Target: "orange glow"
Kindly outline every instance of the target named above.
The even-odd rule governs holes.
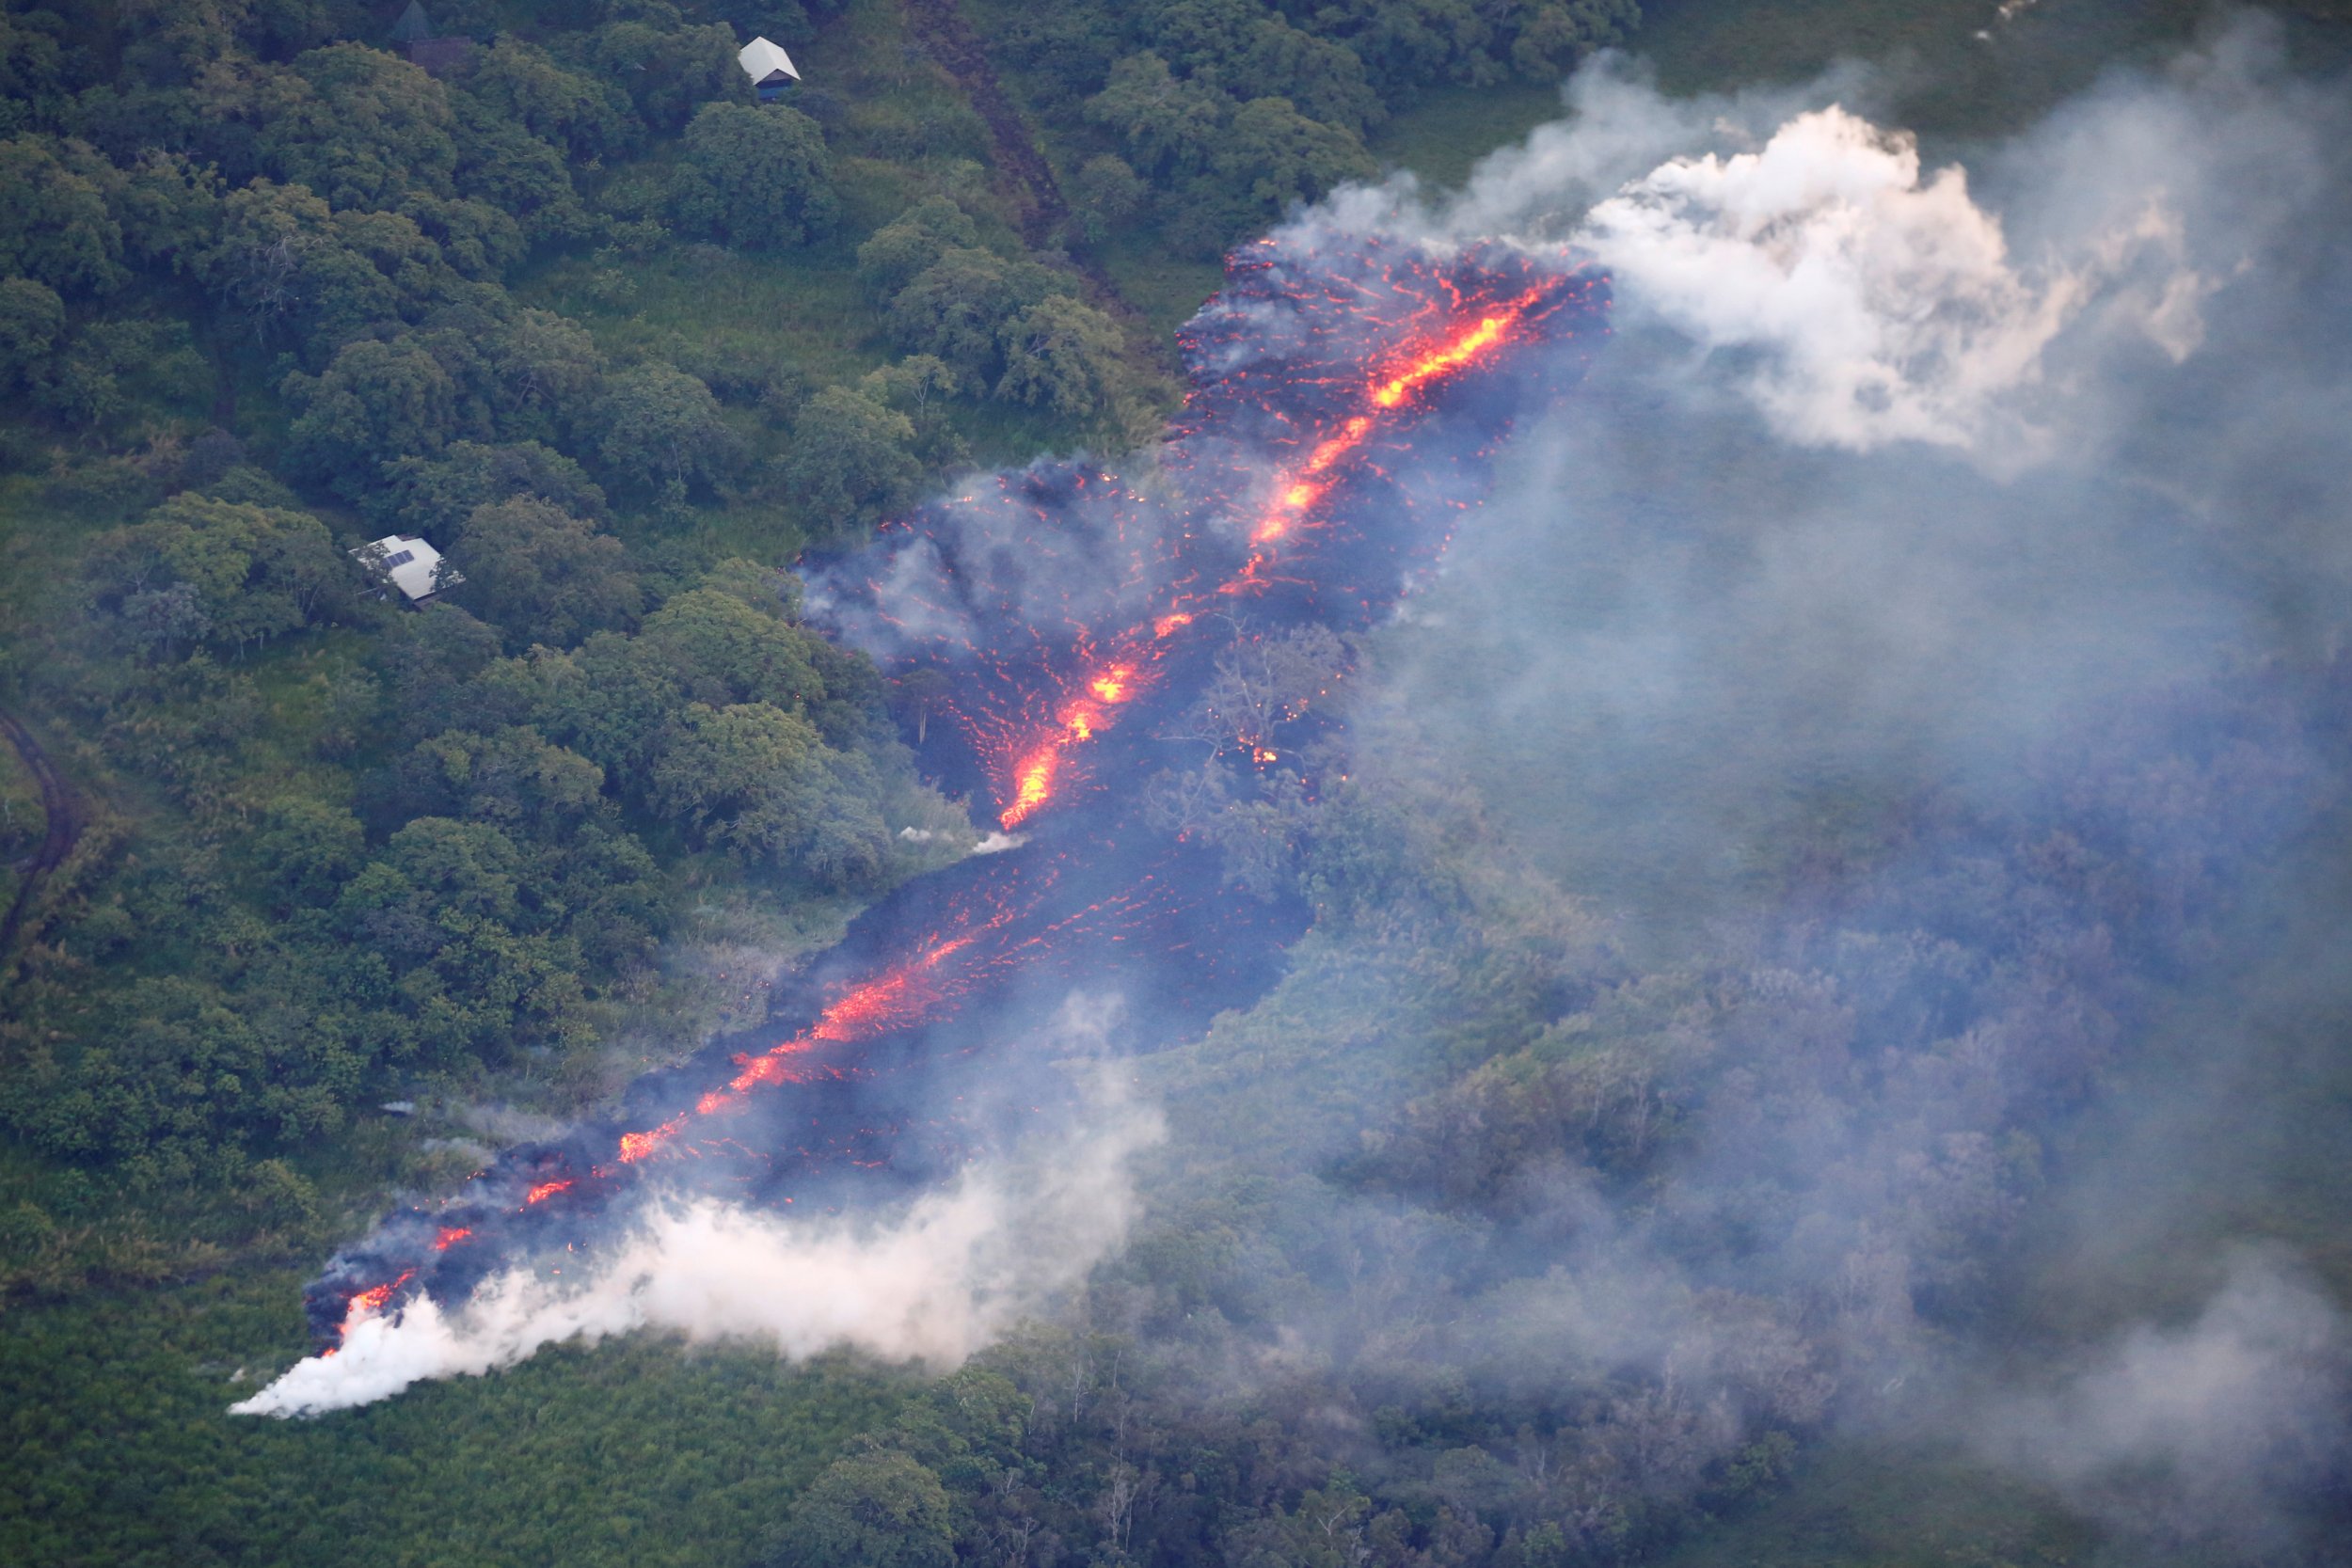
[[[1057,746],[1051,743],[1031,752],[1023,760],[1016,773],[1017,784],[1014,800],[1000,816],[1000,825],[1008,832],[1031,816],[1050,800],[1059,759]]]
[[[767,1085],[808,1081],[812,1069],[795,1065],[791,1059],[808,1053],[821,1043],[850,1043],[921,1019],[945,996],[924,974],[974,942],[972,933],[930,943],[912,958],[848,990],[824,1008],[814,1024],[759,1055],[740,1054],[734,1059],[740,1071],[723,1087],[704,1093],[691,1109],[651,1130],[624,1133],[619,1140],[619,1159],[626,1164],[638,1163],[660,1151],[694,1117],[712,1116],[727,1110],[754,1090]]]
[[[1256,593],[1289,578],[1271,546],[1320,525],[1353,471],[1374,471],[1427,389],[1480,362],[1546,316],[1551,288],[1540,284],[1518,296],[1466,305],[1459,291],[1428,300],[1389,353],[1318,383],[1343,402],[1299,433],[1253,504],[1259,508],[1245,562],[1226,571],[1176,577],[1156,601],[1157,613],[1120,628],[1080,624],[1066,642],[1041,629],[1039,639],[1058,648],[1037,685],[1012,658],[995,668],[1013,698],[1005,707],[987,697],[955,715],[972,728],[1008,832],[1092,781],[1074,748],[1098,742],[1176,668],[1177,650],[1162,644],[1206,614],[1217,615],[1222,597]],[[804,1029],[761,1053],[737,1055],[734,1075],[657,1126],[618,1134],[616,1165],[592,1167],[600,1183],[628,1166],[661,1156],[718,1150],[731,1140],[688,1132],[699,1119],[727,1113],[762,1087],[842,1076],[849,1054],[825,1049],[878,1037],[941,1013],[979,978],[1052,934],[1032,936],[1020,943],[993,942],[973,961],[944,972],[940,965],[1014,915],[1008,910],[949,940],[933,936],[907,956],[840,991]],[[1258,767],[1275,765],[1281,753],[1254,736],[1242,742]],[[531,1188],[525,1205],[535,1205],[574,1186],[569,1178]],[[470,1233],[445,1230],[442,1248]]]
[[[626,1164],[635,1164],[655,1153],[682,1129],[689,1118],[687,1113],[681,1113],[651,1130],[623,1134],[619,1140],[619,1159]]]
[[[434,1244],[437,1251],[443,1251],[471,1237],[473,1233],[471,1227],[445,1227],[439,1233]]]
[[[1397,407],[1410,392],[1427,381],[1470,363],[1479,353],[1502,341],[1510,323],[1502,316],[1486,316],[1469,331],[1410,363],[1406,369],[1372,392],[1373,403],[1385,409]]]
[[[412,1268],[404,1272],[393,1280],[357,1293],[349,1299],[341,1333],[346,1338],[358,1323],[381,1310],[389,1301],[394,1292],[415,1275],[416,1270]],[[330,1350],[323,1354],[333,1354],[334,1351]]]
[[[1327,492],[1330,483],[1315,479],[1359,451],[1375,428],[1374,415],[1353,415],[1313,448],[1305,461],[1278,483],[1275,495],[1251,532],[1250,543],[1261,546],[1285,538],[1301,516],[1314,507]],[[1513,303],[1507,315],[1490,315],[1407,359],[1402,369],[1368,388],[1370,403],[1380,410],[1400,408],[1421,386],[1473,363],[1481,355],[1503,342],[1522,313],[1535,298],[1532,294]],[[1258,562],[1254,559],[1242,577],[1252,577]]]

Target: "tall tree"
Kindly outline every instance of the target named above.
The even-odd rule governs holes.
[[[545,500],[521,497],[477,508],[467,519],[450,553],[466,578],[456,594],[502,632],[511,650],[537,643],[568,648],[596,629],[629,629],[643,606],[644,593],[628,567],[627,552],[619,541]]]
[[[722,103],[704,105],[685,130],[681,161],[673,186],[672,209],[678,230],[726,241],[750,249],[775,249],[797,245],[829,231],[836,219],[837,208],[822,131],[808,117],[783,105],[754,106]]]

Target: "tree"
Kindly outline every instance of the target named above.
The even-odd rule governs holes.
[[[886,302],[952,248],[979,248],[980,242],[977,226],[968,214],[944,197],[930,197],[914,206],[879,230],[857,248],[857,275],[862,285],[874,296]]]
[[[632,114],[626,98],[609,78],[568,69],[535,45],[503,33],[479,56],[463,87],[472,100],[537,139],[554,144],[578,158],[591,159],[620,150],[631,137]]]
[[[1149,189],[1125,161],[1111,153],[1102,153],[1087,160],[1073,185],[1088,244],[1101,244],[1138,212]]]
[[[954,1560],[952,1515],[948,1496],[936,1474],[907,1454],[886,1450],[845,1456],[829,1466],[803,1496],[768,1561],[779,1568],[948,1568]]]
[[[489,396],[490,411],[503,437],[512,440],[527,435],[552,438],[556,428],[585,414],[603,376],[603,358],[591,335],[578,323],[546,310],[526,308],[498,314],[481,334],[478,346],[495,380]]]
[[[782,105],[753,106],[723,103],[705,105],[687,127],[681,162],[672,191],[672,211],[679,232],[723,240],[750,249],[774,249],[796,245],[830,230],[837,209],[821,130],[808,117]]]
[[[932,355],[955,370],[971,392],[983,392],[1000,374],[1003,326],[1014,316],[1051,292],[1067,292],[1070,284],[1030,262],[1009,262],[986,250],[953,246],[897,293],[886,316],[893,340],[903,352]]]
[[[10,134],[53,123],[68,89],[57,33],[64,31],[64,20],[52,13],[0,16],[0,134]]]
[[[537,643],[568,648],[596,629],[629,629],[643,606],[644,593],[629,569],[627,551],[619,541],[545,500],[523,497],[476,508],[468,517],[450,552],[466,579],[457,592],[462,599],[504,631],[510,649]]]
[[[194,586],[177,581],[165,588],[140,590],[124,596],[119,610],[135,646],[146,656],[158,660],[168,657],[179,644],[199,642],[210,629],[211,621]]]
[[[767,703],[755,703],[715,708],[704,704],[690,705],[653,767],[654,802],[684,824],[699,842],[723,847],[746,861],[769,859],[834,888],[850,887],[877,877],[887,860],[887,833],[872,800],[878,785],[865,759],[831,751],[807,721]]]
[[[1540,80],[1558,77],[1593,51],[1623,42],[1640,22],[1639,0],[1568,0],[1565,4],[1546,0],[1521,0],[1510,9],[1518,30],[1509,50],[1512,66],[1523,75]]]
[[[188,636],[200,625],[212,641],[238,647],[322,620],[338,592],[352,583],[321,522],[307,514],[222,501],[183,494],[166,502],[137,525],[114,531],[95,541],[85,565],[103,608],[113,609],[133,622],[135,638],[156,638],[155,617],[167,610],[183,618],[161,637]],[[198,616],[139,595],[166,590],[184,583],[196,594]]]
[[[961,385],[961,377],[934,355],[912,355],[866,373],[858,388],[871,401],[906,416],[914,428],[915,456],[928,467],[946,467],[966,459],[969,451],[947,418],[947,404]]]
[[[1233,107],[1233,100],[1211,84],[1176,78],[1161,55],[1146,51],[1121,59],[1113,68],[1103,90],[1085,103],[1086,118],[1120,136],[1128,146],[1131,161],[1139,171],[1164,179],[1206,169]]]
[[[470,99],[459,103],[454,140],[459,153],[455,182],[462,192],[512,216],[525,238],[532,243],[559,243],[588,238],[594,231],[594,222],[580,199],[561,150]]]
[[[921,468],[911,451],[916,432],[911,420],[848,387],[832,387],[813,397],[795,421],[792,445],[785,459],[784,473],[798,500],[818,516],[838,519],[868,516],[899,503],[921,477]]]
[[[1316,707],[1327,705],[1344,677],[1350,660],[1345,643],[1325,626],[1311,625],[1277,633],[1241,637],[1217,651],[1211,678],[1185,721],[1183,738],[1202,740],[1216,751],[1236,747],[1263,763],[1276,760],[1284,729]]]
[[[176,274],[190,273],[216,240],[221,214],[220,180],[215,170],[181,153],[147,146],[131,156],[119,183],[109,193],[109,203],[122,230],[126,256],[135,263]]]
[[[411,191],[452,197],[457,158],[453,115],[444,86],[411,62],[359,43],[339,43],[310,51],[272,76],[256,145],[266,168],[277,180],[304,185],[339,208],[391,208]]]
[[[65,330],[64,306],[56,292],[45,284],[24,277],[0,279],[0,389],[20,387],[49,356]]]
[[[437,245],[444,261],[462,277],[476,282],[495,281],[522,258],[528,246],[520,226],[500,204],[460,198],[446,198],[412,191],[400,199],[397,210],[417,224],[421,231]]]
[[[455,292],[458,281],[435,245],[410,217],[392,213],[335,212],[306,187],[258,180],[223,198],[218,242],[199,261],[199,276],[246,312],[261,335],[286,330],[309,366],[322,369],[342,345],[387,322],[418,320],[431,305]]]
[[[610,480],[617,486],[643,492],[658,490],[664,481],[680,488],[709,484],[733,469],[739,458],[739,448],[707,384],[668,365],[646,364],[610,377],[592,419],[598,428],[597,450]]]
[[[108,208],[103,184],[119,182],[110,166],[86,146],[20,135],[0,143],[0,274],[31,277],[64,294],[93,293],[109,290],[124,279],[122,230]]]
[[[1252,100],[1237,108],[1210,162],[1218,178],[1245,187],[1269,216],[1294,203],[1315,199],[1344,180],[1371,180],[1378,169],[1353,132],[1304,117],[1287,98],[1272,97]]]
[[[294,471],[355,499],[373,491],[382,464],[396,457],[438,451],[458,430],[457,387],[437,357],[415,337],[405,337],[390,342],[364,340],[344,345],[322,377],[290,377],[286,390],[303,408],[289,431],[288,464]]]
[[[399,769],[404,800],[427,815],[486,822],[505,832],[545,842],[564,842],[609,808],[602,796],[605,771],[593,761],[549,742],[528,726],[509,725],[486,735],[470,730],[452,730],[418,742]]]
[[[272,807],[265,828],[253,841],[254,852],[273,879],[274,889],[288,905],[330,903],[340,886],[357,871],[365,859],[365,835],[357,818],[346,809],[304,797],[292,797]]]
[[[650,20],[618,20],[597,30],[587,42],[587,62],[597,78],[621,83],[645,125],[660,134],[676,131],[704,103],[748,92],[736,59],[739,45],[732,28],[723,22],[699,26],[680,25],[674,7],[666,8],[670,26],[661,26]]]
[[[1102,418],[1112,407],[1123,372],[1123,339],[1116,323],[1095,308],[1067,295],[1050,295],[1007,324],[1003,335],[1006,369],[994,391],[999,400],[1044,405],[1070,416]]]
[[[646,657],[657,659],[682,689],[703,700],[720,702],[762,701],[799,709],[822,699],[826,689],[813,656],[829,647],[820,638],[782,619],[771,606],[756,605],[724,586],[704,586],[675,595],[648,619],[637,641]]]
[[[1274,95],[1291,100],[1311,118],[1359,134],[1387,117],[1379,95],[1369,84],[1361,58],[1342,44],[1313,36],[1277,18],[1266,18],[1250,26],[1241,48],[1227,61],[1219,76],[1240,100]]]
[[[373,515],[415,532],[453,531],[478,508],[525,495],[546,500],[571,515],[600,522],[608,515],[605,493],[569,458],[534,440],[498,445],[457,440],[437,454],[405,456],[383,467],[384,483],[365,500]]]

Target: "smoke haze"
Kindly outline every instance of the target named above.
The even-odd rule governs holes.
[[[732,1339],[769,1344],[789,1359],[850,1346],[888,1361],[917,1361],[947,1370],[1077,1281],[1123,1237],[1136,1201],[1130,1162],[1162,1133],[1157,1117],[1121,1102],[1104,1079],[1089,1127],[1003,1162],[974,1166],[897,1212],[799,1218],[702,1197],[648,1200],[621,1244],[601,1246],[573,1267],[517,1268],[485,1280],[464,1304],[447,1308],[425,1295],[400,1311],[356,1323],[336,1355],[305,1359],[233,1412],[252,1415],[311,1416],[385,1399],[421,1380],[485,1373],[521,1361],[547,1345],[651,1329],[697,1340]]]
[[[2258,1099],[2216,1126],[2214,1088],[2268,1048],[2226,1000],[2252,944],[2341,924],[2333,895],[2281,891],[2270,869],[2343,805],[2341,665],[2352,473],[2330,451],[2352,423],[2345,94],[2288,74],[2269,25],[2242,20],[2157,73],[2118,73],[2014,140],[1941,161],[1870,115],[1872,82],[1851,71],[1805,87],[1677,103],[1607,59],[1568,86],[1569,118],[1482,164],[1460,194],[1429,196],[1409,180],[1344,194],[1300,223],[1312,244],[1378,233],[1448,245],[1502,235],[1586,248],[1611,272],[1618,338],[1575,397],[1517,433],[1495,497],[1460,529],[1440,578],[1379,641],[1350,751],[1356,778],[1420,809],[1479,823],[1490,885],[1565,889],[1608,918],[1608,942],[1659,973],[1629,983],[1599,957],[1592,993],[1518,1058],[1407,1101],[1386,1127],[1330,1124],[1283,1164],[1346,1163],[1396,1196],[1343,1208],[1348,1303],[1291,1311],[1289,1364],[1339,1368],[1366,1405],[1440,1401],[1449,1375],[1498,1398],[1643,1365],[1675,1412],[1622,1405],[1601,1430],[1674,1432],[1682,1486],[1748,1433],[1819,1419],[1961,1443],[2101,1518],[2137,1561],[2192,1547],[2247,1560],[2302,1544],[2345,1454],[2340,1313],[2289,1247],[2238,1259],[2201,1299],[2134,1274],[2067,1287],[2106,1313],[2046,1341],[2007,1260],[2030,1227],[2041,1257],[2096,1251],[2105,1235],[2188,1236],[2197,1189],[2240,1168]],[[1584,1118],[1654,1102],[1664,1148],[1626,1188],[1579,1169]],[[1247,1026],[1213,1040],[1175,1077],[1214,1086],[1175,1123],[1206,1129],[1272,1049]],[[1410,1086],[1433,1050],[1408,1021],[1363,1037]],[[2163,1016],[2187,995],[2212,1004],[2185,1076]],[[2126,1155],[2168,1167],[2153,1203],[2110,1167]],[[2004,1341],[2038,1344],[2048,1370],[1990,1370]],[[1481,1168],[1483,1140],[1565,1149]],[[1411,974],[1378,995],[1410,1021]],[[1300,1072],[1367,1072],[1336,1055]]]

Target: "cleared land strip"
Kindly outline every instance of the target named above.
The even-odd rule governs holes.
[[[26,867],[4,921],[0,919],[0,956],[12,951],[23,919],[33,907],[40,889],[71,851],[83,827],[75,798],[36,739],[16,717],[0,711],[0,728],[36,781],[40,793],[45,819],[43,841]]]
[[[1024,240],[1033,247],[1044,247],[1068,218],[1069,212],[1051,168],[1015,106],[1005,92],[977,33],[953,0],[906,0],[906,15],[925,48],[959,83],[989,129],[1001,171],[1015,187]]]

